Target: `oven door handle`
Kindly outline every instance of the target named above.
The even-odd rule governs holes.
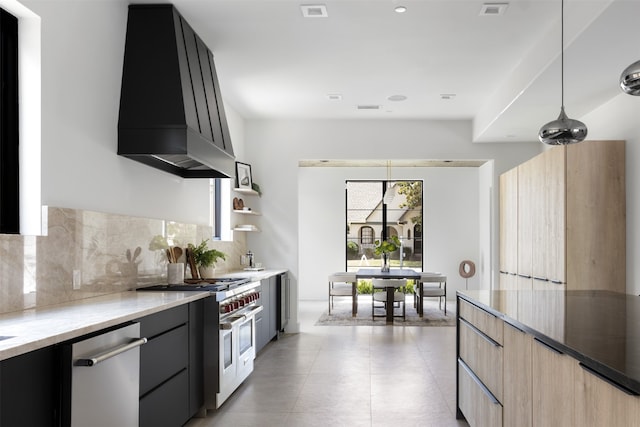
[[[258,305],[251,308],[251,309],[252,310],[245,314],[246,319],[247,318],[253,316],[263,310],[263,306],[262,305]]]
[[[220,323],[219,328],[222,330],[228,330],[233,329],[234,326],[244,321],[246,317],[243,314],[242,316],[238,316],[233,318],[233,320],[227,321]]]

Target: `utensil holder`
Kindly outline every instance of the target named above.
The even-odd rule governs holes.
[[[171,285],[184,284],[184,263],[169,263],[167,266],[167,272],[168,284]]]

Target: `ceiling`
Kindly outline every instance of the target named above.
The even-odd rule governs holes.
[[[559,116],[561,101],[561,51],[560,0],[494,0],[488,1],[448,0],[171,0],[213,52],[224,100],[245,119],[373,119],[472,120],[474,142],[536,141],[539,127]],[[640,24],[640,0],[565,0],[564,52],[565,92],[564,102],[568,116],[577,119],[619,94],[618,79],[623,69],[640,58]],[[300,5],[325,5],[328,17],[304,18]],[[486,3],[508,3],[504,14],[484,16],[480,13]],[[407,6],[406,13],[395,13],[394,8],[399,5]],[[392,95],[405,95],[405,101],[388,100]],[[340,95],[341,100],[330,99],[329,95]],[[358,109],[377,105],[378,109]],[[145,0],[138,3],[159,3]]]

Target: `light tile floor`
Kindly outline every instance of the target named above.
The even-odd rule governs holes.
[[[234,426],[269,426],[422,426],[467,426],[467,422],[455,420],[455,327],[350,326],[313,326],[326,307],[326,302],[300,302],[299,312],[301,331],[297,334],[287,334],[266,346],[256,359],[254,372],[218,411],[209,411],[207,418],[193,418],[187,427]]]

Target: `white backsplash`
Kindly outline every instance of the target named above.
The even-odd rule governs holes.
[[[48,236],[37,236],[0,235],[0,313],[5,313],[129,290],[149,283],[166,283],[167,258],[163,250],[155,244],[159,239],[166,239],[171,245],[185,247],[189,243],[198,244],[204,239],[209,239],[208,246],[220,250],[227,255],[226,260],[218,260],[216,274],[241,269],[240,258],[246,251],[246,241],[243,233],[236,233],[234,242],[211,241],[212,228],[206,226],[88,211],[62,208],[48,208]],[[139,256],[134,256],[139,246]],[[186,277],[190,275],[188,267]]]

